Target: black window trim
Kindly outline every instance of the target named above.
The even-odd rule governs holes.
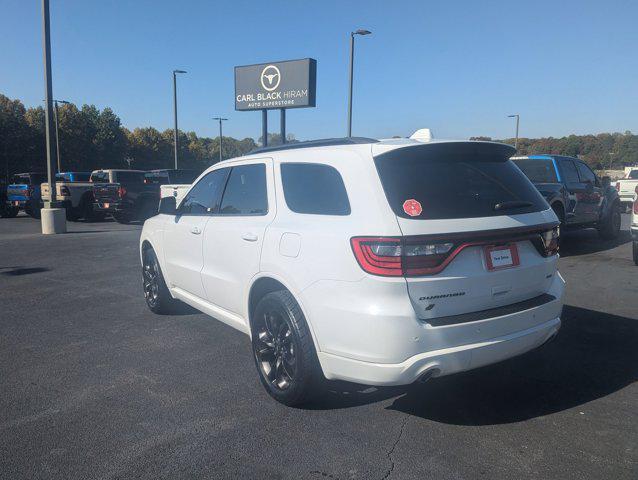
[[[279,174],[282,185],[282,192],[286,206],[291,212],[297,215],[310,215],[332,217],[346,217],[352,215],[352,209],[346,185],[341,174],[338,169],[331,165],[324,163],[316,162],[282,161],[279,166]],[[348,212],[344,214],[333,214],[309,212],[299,212],[293,209],[289,204],[285,194],[285,188],[283,184],[283,176],[281,171],[281,167],[288,164],[295,165],[315,165],[328,167],[335,171],[338,175],[342,183],[346,197],[347,202]]]

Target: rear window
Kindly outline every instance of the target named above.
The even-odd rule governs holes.
[[[170,183],[177,184],[191,184],[199,175],[198,171],[190,170],[174,170],[169,172]]]
[[[554,164],[552,160],[548,159],[518,159],[513,161],[533,183],[557,183],[558,181]]]
[[[285,201],[290,210],[297,213],[310,214],[337,215],[349,215],[351,210],[344,184],[341,176],[336,169],[328,165],[304,163],[282,163],[281,172]]]
[[[389,203],[396,215],[405,218],[428,219],[451,219],[523,214],[545,210],[549,207],[536,189],[519,169],[508,159],[513,153],[512,148],[503,144],[461,143],[446,143],[400,148],[375,157],[376,166]]]
[[[638,179],[638,170],[631,170],[627,178],[632,179]]]
[[[90,173],[86,172],[79,172],[77,173],[73,173],[71,176],[71,181],[76,182],[87,182],[89,181]]]
[[[90,181],[94,183],[109,183],[110,181],[108,172],[104,172],[100,171],[101,172],[95,172],[91,174]]]
[[[145,176],[144,172],[129,172],[123,171],[125,172],[116,172],[116,183],[143,183]]]

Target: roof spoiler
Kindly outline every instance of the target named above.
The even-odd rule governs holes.
[[[432,133],[430,129],[428,128],[423,128],[415,131],[409,138],[417,141],[426,143],[432,140]]]

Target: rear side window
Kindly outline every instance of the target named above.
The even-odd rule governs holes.
[[[300,163],[282,163],[281,168],[281,173],[284,195],[287,206],[293,212],[305,214],[338,215],[349,215],[351,211],[347,193],[341,176],[335,168],[322,164]]]
[[[144,172],[123,172],[116,172],[116,183],[143,183],[145,176]]]
[[[252,165],[245,165],[234,167],[232,169],[224,192],[221,207],[219,213],[223,215],[265,215],[268,211],[266,176],[265,164],[256,164]]]
[[[554,183],[558,182],[556,172],[553,161],[548,159],[518,159],[513,161],[533,183]]]
[[[484,217],[521,214],[542,211],[549,207],[530,181],[525,176],[508,158],[514,153],[510,146],[497,144],[460,142],[451,142],[401,148],[376,156],[375,161],[379,175],[389,203],[396,215],[404,218],[427,219],[446,219]],[[415,208],[419,203],[421,208]]]
[[[203,177],[187,194],[180,207],[180,214],[191,215],[205,215],[215,213],[219,206],[219,202],[229,171],[228,167],[210,172]]]

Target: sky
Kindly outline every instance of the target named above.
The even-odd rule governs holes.
[[[221,115],[228,117],[223,134],[239,138],[261,136],[261,113],[234,111],[234,66],[310,57],[317,60],[317,107],[287,111],[287,131],[300,139],[338,137],[346,134],[349,46],[349,33],[361,27],[372,31],[372,35],[356,38],[353,134],[378,138],[410,135],[415,129],[427,127],[439,138],[466,138],[472,136],[513,137],[515,121],[506,115],[519,113],[521,137],[533,137],[638,130],[638,1],[544,0],[303,1],[97,0],[51,0],[52,71],[54,98],[112,108],[127,128],[153,126],[161,130],[172,127],[172,69],[189,71],[178,79],[179,129],[215,137],[218,127],[210,117]],[[0,93],[35,107],[44,97],[41,8],[40,0],[0,0],[3,21],[0,31]],[[269,112],[270,132],[279,129],[279,111]]]

